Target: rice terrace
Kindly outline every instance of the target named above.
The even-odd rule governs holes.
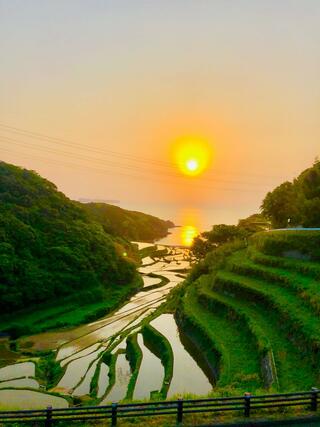
[[[234,0],[118,0],[28,0],[0,0],[0,34],[3,65],[0,80],[0,426],[65,427],[133,426],[144,423],[146,427],[193,426],[320,426],[320,236],[319,83],[320,3],[316,0]]]

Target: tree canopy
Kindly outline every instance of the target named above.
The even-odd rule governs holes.
[[[320,227],[320,161],[316,160],[312,166],[304,171],[292,182],[286,182],[277,187],[271,192],[268,193],[262,203],[261,208],[263,215],[270,220],[274,228],[282,228],[288,226]]]
[[[247,218],[239,220],[238,225],[230,225],[222,224],[214,225],[210,231],[201,233],[198,237],[195,238],[192,246],[192,250],[195,255],[200,258],[205,256],[209,252],[227,243],[230,243],[236,240],[241,240],[245,239],[255,232],[262,231],[268,228],[268,223],[261,214],[253,214]]]
[[[126,210],[116,206],[104,203],[88,203],[82,205],[91,218],[101,224],[106,232],[112,235],[122,237],[132,241],[152,241],[165,237],[168,233],[168,228],[174,226],[173,222],[163,220],[151,215],[135,211]]]
[[[54,299],[59,299],[72,295],[79,297],[80,293],[87,301],[99,299],[102,294],[106,295],[118,287],[132,281],[136,273],[134,263],[123,256],[116,239],[108,234],[100,224],[92,220],[86,211],[57,190],[54,184],[42,178],[34,172],[0,162],[0,311],[4,313],[32,306]]]

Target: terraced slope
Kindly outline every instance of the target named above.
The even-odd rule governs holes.
[[[311,259],[306,259],[298,254],[300,259],[292,259],[261,252],[251,243],[247,249],[237,251],[226,258],[219,268],[213,266],[213,273],[202,276],[188,287],[182,300],[180,316],[188,320],[195,327],[210,350],[218,353],[220,358],[220,368],[217,386],[224,387],[228,386],[255,391],[261,387],[282,391],[294,391],[309,388],[318,384],[320,379],[320,263]],[[248,376],[256,379],[248,382]]]
[[[183,315],[204,339],[211,342],[212,345],[221,356],[219,379],[217,383],[217,387],[224,387],[230,385],[234,387],[241,387],[258,388],[262,387],[262,381],[260,373],[260,362],[258,354],[258,349],[254,338],[248,329],[238,328],[238,322],[229,315],[216,307],[216,310],[211,310],[211,307],[205,307],[203,301],[199,297],[196,287],[190,287],[183,300]],[[202,277],[198,284],[199,288],[208,286],[209,277]]]

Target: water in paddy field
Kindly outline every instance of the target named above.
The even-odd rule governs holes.
[[[103,405],[111,402],[117,402],[124,399],[126,395],[129,382],[132,374],[129,362],[126,357],[125,353],[121,353],[117,355],[116,366],[115,383],[110,392],[106,397],[101,403]]]
[[[172,314],[163,314],[150,323],[152,327],[153,327],[166,337],[172,347],[174,359],[173,375],[168,394],[168,398],[178,394],[184,394],[190,392],[201,395],[207,395],[212,389],[212,385],[207,377],[182,344],[177,326],[174,318]]]
[[[95,361],[98,357],[101,350],[96,350],[96,351],[86,356],[81,357],[70,362],[66,365],[66,369],[64,374],[57,386],[57,389],[61,391],[66,390],[64,391],[69,391],[75,388],[79,384],[81,380],[85,375],[88,369],[89,365]]]
[[[14,379],[24,377],[34,377],[35,375],[35,364],[32,362],[22,362],[24,363],[19,363],[0,368],[0,381],[2,381]]]
[[[138,343],[143,355],[142,361],[139,372],[134,392],[133,399],[146,399],[150,398],[150,393],[154,391],[160,391],[164,377],[164,368],[159,358],[152,353],[144,344],[143,338],[141,334],[138,334]]]
[[[91,382],[93,378],[99,359],[96,359],[92,364],[88,370],[83,381],[80,384],[73,392],[73,395],[78,396],[90,395],[90,390]]]
[[[102,398],[104,395],[108,387],[109,383],[109,375],[108,377],[109,371],[109,366],[102,362],[100,366],[100,370],[98,382],[98,389],[97,396],[98,398]]]
[[[69,406],[68,401],[64,398],[40,392],[23,389],[5,389],[0,391],[0,407],[2,406],[9,410],[22,409],[43,409],[51,406],[54,408],[65,408]]]

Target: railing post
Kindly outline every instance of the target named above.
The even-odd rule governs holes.
[[[251,393],[247,392],[244,395],[244,416],[246,417],[250,417],[251,398]]]
[[[178,399],[177,406],[177,422],[178,424],[182,423],[183,417],[183,399]]]
[[[317,388],[313,387],[312,386],[311,393],[311,411],[317,411],[318,403],[318,396],[319,390]]]
[[[52,406],[48,406],[46,412],[46,414],[45,427],[51,427],[53,426],[52,415]]]
[[[113,427],[117,425],[117,403],[112,403],[111,412],[111,421],[112,419],[111,426]]]

